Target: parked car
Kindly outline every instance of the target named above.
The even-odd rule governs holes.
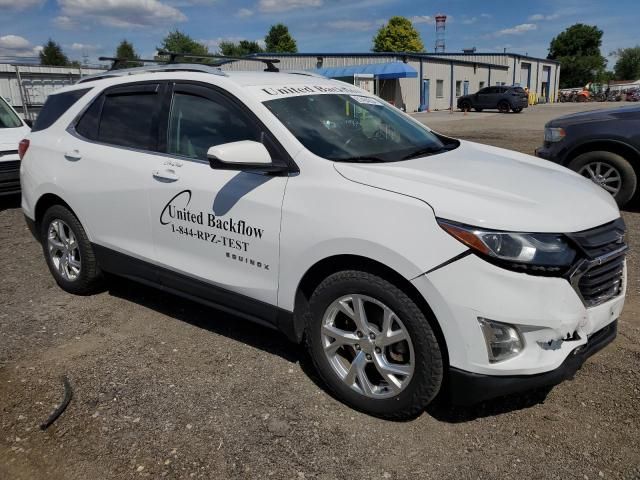
[[[85,79],[50,96],[30,135],[21,143],[24,214],[58,286],[71,293],[88,294],[101,288],[104,272],[128,277],[283,331],[294,342],[304,342],[323,381],[336,396],[357,409],[386,418],[409,418],[421,412],[445,384],[454,403],[470,403],[570,379],[585,359],[613,340],[626,291],[624,224],[614,200],[593,183],[561,167],[522,154],[442,136],[366,91],[348,84],[311,75],[273,72],[224,72],[208,65],[169,65],[120,70]]]
[[[19,116],[11,106],[0,96],[0,196],[2,196],[16,193],[20,191],[20,180],[19,176],[20,164],[18,152],[18,145],[20,141],[30,130],[28,126]]]
[[[494,86],[481,89],[476,93],[462,96],[457,99],[457,107],[462,110],[468,111],[472,108],[479,112],[485,109],[497,109],[502,113],[507,113],[511,110],[515,113],[520,113],[523,109],[528,107],[528,96],[524,89],[520,87],[508,86]]]
[[[583,112],[557,118],[547,123],[545,129],[544,145],[535,151],[537,156],[567,167],[590,179],[612,195],[619,206],[623,206],[633,199],[639,190],[638,185],[640,174],[640,107],[630,106]]]

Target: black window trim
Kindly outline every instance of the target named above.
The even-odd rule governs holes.
[[[70,109],[85,97],[94,87],[90,87],[88,88],[82,88],[70,90],[65,92],[53,93],[47,97],[40,111],[41,114],[44,108],[44,107],[49,99],[58,96],[62,96],[68,94],[80,94],[77,99],[73,102],[61,113],[50,123],[44,127],[39,127],[37,124],[37,117],[32,127],[31,128],[31,132],[34,133],[46,130],[50,128],[56,124]],[[18,117],[22,123],[21,127],[25,125],[24,121],[18,114]]]
[[[278,153],[278,160],[285,163],[287,170],[281,174],[287,175],[299,173],[299,168],[287,151],[268,128],[243,102],[226,90],[215,85],[204,82],[184,80],[169,81],[160,115],[161,121],[159,132],[160,136],[158,145],[158,149],[162,151],[162,155],[181,160],[194,162],[209,165],[207,160],[189,157],[167,152],[167,138],[171,108],[173,104],[173,96],[176,90],[184,89],[185,93],[206,98],[206,93],[210,92],[213,97],[221,97],[228,103],[242,112],[247,120],[259,131],[263,133],[270,141]],[[189,87],[198,87],[205,91],[200,93]]]

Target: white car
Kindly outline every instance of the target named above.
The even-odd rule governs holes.
[[[468,403],[556,383],[573,375],[586,358],[614,339],[626,289],[625,226],[614,200],[595,184],[562,167],[522,154],[442,136],[367,92],[348,84],[305,74],[274,72],[227,72],[199,65],[167,65],[106,73],[52,94],[22,148],[22,207],[57,283],[68,292],[86,294],[100,289],[104,272],[128,277],[280,330],[295,342],[305,342],[322,379],[336,396],[357,409],[385,418],[408,418],[420,413],[441,389],[455,403]]]
[[[0,197],[6,195],[14,194],[20,192],[20,181],[19,177],[20,163],[18,148],[19,142],[28,134],[30,130],[26,123],[22,120],[12,107],[0,95]]]

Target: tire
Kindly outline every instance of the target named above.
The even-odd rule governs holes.
[[[356,409],[378,417],[397,420],[409,419],[419,415],[437,394],[443,379],[443,358],[434,332],[426,316],[410,297],[395,285],[376,275],[364,271],[348,270],[329,275],[315,290],[310,299],[310,313],[307,317],[305,335],[307,349],[320,376],[330,391],[340,400]],[[386,318],[394,318],[388,331],[404,333],[406,339],[386,346],[382,319],[386,312],[393,312]],[[367,313],[364,324],[372,330],[363,329],[362,336],[358,337],[360,329],[354,320],[357,300],[361,301]],[[412,369],[409,375],[393,375],[392,380],[382,376],[380,365],[402,368],[406,372]],[[361,374],[353,378],[353,383],[348,383],[349,372],[359,359],[367,378],[363,384]],[[350,336],[346,343],[340,342],[327,331],[325,324]],[[329,346],[327,352],[331,351],[331,345],[341,345],[333,356],[325,351],[325,345]],[[338,371],[343,366],[344,381]],[[361,385],[369,385],[367,395]],[[339,307],[340,299],[346,307]],[[370,337],[373,332],[376,336],[375,340]],[[343,354],[349,358],[345,362]]]
[[[590,179],[601,186],[607,191],[612,194],[619,207],[622,207],[630,201],[634,196],[636,192],[638,183],[637,174],[632,165],[623,157],[617,154],[606,151],[592,151],[580,155],[573,159],[568,165],[569,168]],[[616,175],[621,179],[615,182]],[[597,164],[601,164],[598,172]],[[611,189],[618,189],[615,192]]]
[[[475,108],[473,109],[477,112],[481,112],[484,110],[481,108]]]
[[[62,205],[54,205],[45,212],[41,222],[40,238],[44,254],[49,270],[59,286],[67,292],[79,295],[87,295],[99,291],[103,281],[103,275],[97,263],[93,249],[84,229],[73,213]]]
[[[512,111],[515,113],[521,113],[523,111],[523,107],[517,107],[512,109]]]
[[[508,102],[506,101],[502,101],[498,103],[497,107],[500,113],[508,113],[510,109],[510,106]]]
[[[464,101],[460,103],[460,110],[468,112],[471,110],[471,103],[468,101]]]

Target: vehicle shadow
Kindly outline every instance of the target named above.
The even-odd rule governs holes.
[[[202,329],[254,347],[293,363],[297,363],[301,369],[315,385],[336,400],[341,401],[326,386],[317,373],[310,357],[304,347],[291,342],[279,332],[213,308],[201,305],[193,301],[174,295],[122,278],[110,278],[107,285],[108,294],[140,305]],[[484,417],[488,417],[528,408],[543,402],[550,390],[540,390],[521,395],[514,395],[468,407],[452,406],[448,401],[446,384],[442,392],[426,410],[427,414],[439,421],[450,423],[462,423]],[[402,420],[411,421],[423,414],[419,413],[415,417]]]
[[[18,192],[17,194],[13,194],[4,196],[0,196],[0,212],[7,210],[16,209],[20,208],[21,204],[21,196]]]

